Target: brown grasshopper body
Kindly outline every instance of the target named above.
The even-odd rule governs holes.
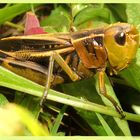
[[[106,51],[103,45],[103,31],[104,30],[100,29],[99,30],[83,31],[81,33],[63,34],[47,34],[28,36],[23,36],[6,38],[0,41],[0,46],[4,46],[5,47],[0,47],[1,63],[2,61],[1,65],[14,72],[29,79],[38,83],[44,86],[46,82],[46,78],[43,75],[48,73],[46,73],[49,61],[49,58],[53,51],[54,51],[60,54],[71,68],[73,70],[78,74],[81,78],[86,78],[92,76],[93,74],[92,69],[90,72],[89,68],[100,68],[105,67],[105,65],[107,57]],[[60,67],[56,62],[54,66],[55,76],[55,81],[51,84],[55,85],[55,84],[64,82],[65,78],[63,73],[61,76]],[[91,35],[89,34],[94,34],[94,43],[92,49],[91,47],[92,43],[90,38],[86,38]],[[94,61],[90,60],[90,56],[87,51],[90,51],[94,57]],[[99,56],[96,52],[103,56],[98,59],[99,58],[95,58]],[[96,39],[95,35],[97,36],[98,33],[101,37]],[[85,66],[83,65],[82,60],[86,62]],[[81,46],[78,44],[75,44],[81,42],[83,43]],[[82,52],[82,54],[78,54],[75,52]],[[80,41],[76,40],[80,39]],[[76,46],[76,50],[75,48],[74,46]]]
[[[27,36],[20,36],[5,38],[0,41],[0,61],[2,66],[16,73],[40,84],[45,85],[46,88],[44,94],[45,99],[50,85],[54,85],[65,81],[65,76],[64,71],[72,81],[74,81],[93,76],[93,69],[97,69],[99,80],[99,84],[100,92],[107,98],[112,102],[118,112],[123,116],[124,116],[121,109],[113,98],[107,94],[104,81],[104,72],[108,63],[112,73],[116,73],[121,70],[125,68],[131,61],[135,56],[138,46],[138,33],[135,27],[129,24],[125,23],[117,23],[109,26],[109,27],[70,33],[47,34]],[[47,82],[45,81],[47,77]],[[54,64],[54,60],[56,61]]]

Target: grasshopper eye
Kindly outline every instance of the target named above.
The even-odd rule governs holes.
[[[124,45],[126,41],[126,36],[124,32],[118,32],[114,37],[116,42],[120,45]]]

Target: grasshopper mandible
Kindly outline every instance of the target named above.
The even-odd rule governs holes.
[[[48,91],[51,85],[55,85],[64,82],[66,74],[72,81],[76,81],[85,78],[93,76],[93,68],[97,71],[98,75],[99,87],[100,93],[110,100],[116,109],[123,117],[124,115],[122,110],[115,100],[109,95],[107,93],[104,80],[104,77],[106,66],[109,65],[110,73],[115,74],[121,70],[127,67],[128,65],[135,56],[138,48],[139,42],[139,38],[137,29],[134,26],[127,23],[115,23],[103,28],[99,28],[95,29],[76,32],[69,33],[47,34],[43,34],[24,36],[19,36],[4,38],[0,40],[0,61],[2,66],[20,75],[38,83],[45,86],[45,90],[43,96],[41,100],[41,104],[43,103],[47,96]]]

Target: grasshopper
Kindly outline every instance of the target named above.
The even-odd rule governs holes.
[[[134,26],[127,23],[116,23],[110,25],[106,27],[94,29],[75,32],[69,33],[45,34],[41,34],[24,36],[19,36],[4,38],[0,40],[0,61],[2,66],[20,75],[38,83],[45,86],[44,93],[40,103],[42,105],[47,96],[48,91],[51,86],[62,83],[69,77],[73,82],[79,80],[93,76],[93,69],[98,73],[98,80],[100,93],[108,99],[114,106],[119,113],[124,117],[123,111],[116,101],[109,95],[107,93],[104,80],[105,71],[107,66],[110,68],[110,74],[116,74],[123,69],[126,68],[131,61],[135,57],[139,44],[139,38],[137,29]]]

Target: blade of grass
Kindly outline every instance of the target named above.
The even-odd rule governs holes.
[[[15,74],[6,69],[2,67],[0,67],[0,85],[6,87],[20,91],[33,95],[38,97],[42,97],[43,92],[45,88],[33,82]],[[121,117],[115,110],[110,107],[105,106],[97,104],[81,99],[68,95],[50,89],[49,92],[47,99],[50,100],[61,103],[68,105],[70,105],[79,108],[87,110],[101,113],[112,116],[117,117]],[[137,115],[130,113],[125,112],[126,118],[125,116],[125,120],[129,120],[133,121],[140,122],[140,115]]]
[[[54,135],[53,136],[57,135],[58,129],[60,125],[64,115],[65,111],[67,107],[65,104],[60,111],[60,112],[55,120],[55,122],[50,131],[50,134]]]
[[[114,132],[112,130],[108,124],[102,116],[103,115],[101,115],[98,113],[96,113],[97,116],[101,123],[104,128],[104,129],[106,132],[108,136],[115,136]]]
[[[0,106],[6,105],[8,102],[7,98],[1,93],[0,94]]]
[[[140,106],[133,105],[132,107],[134,111],[138,114],[140,114]]]

